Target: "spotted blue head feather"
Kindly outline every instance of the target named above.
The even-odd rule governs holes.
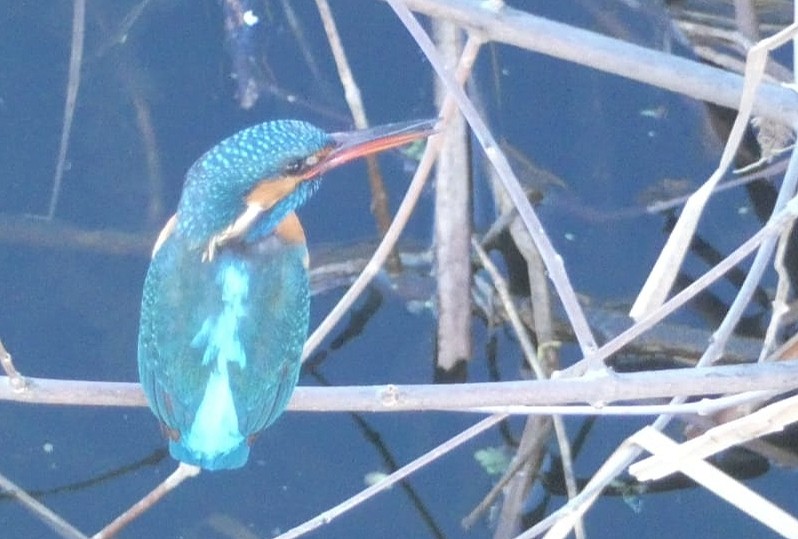
[[[304,159],[334,145],[334,141],[329,134],[306,122],[294,120],[279,120],[259,124],[243,130],[220,142],[198,159],[188,170],[183,192],[178,207],[178,231],[197,241],[207,241],[210,236],[233,221],[242,210],[247,194],[260,182],[280,178],[301,164]],[[318,187],[318,181],[310,180],[301,184],[299,190],[272,211],[271,222],[262,224],[262,234],[275,226],[290,212],[305,203]]]

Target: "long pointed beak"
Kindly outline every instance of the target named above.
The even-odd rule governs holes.
[[[313,170],[314,175],[321,174],[333,168],[358,158],[403,145],[429,136],[436,131],[435,127],[439,120],[436,118],[388,124],[356,131],[334,133],[330,135],[336,145],[324,156]]]

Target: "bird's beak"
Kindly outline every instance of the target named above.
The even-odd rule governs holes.
[[[438,119],[424,119],[383,125],[371,128],[355,131],[334,133],[330,135],[334,142],[332,149],[320,159],[319,163],[313,169],[314,176],[319,175],[333,168],[358,158],[403,145],[427,137],[435,132]]]

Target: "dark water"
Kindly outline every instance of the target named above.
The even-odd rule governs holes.
[[[260,43],[276,88],[299,99],[296,104],[267,92],[250,111],[237,107],[217,2],[154,1],[147,6],[123,43],[109,46],[110,35],[134,3],[89,3],[84,68],[65,178],[56,214],[58,221],[91,230],[122,231],[150,238],[175,206],[185,170],[209,146],[240,128],[271,118],[300,117],[336,131],[350,126],[319,22],[310,2],[294,2],[323,79],[313,78],[276,2],[261,17],[268,30]],[[663,178],[684,178],[698,185],[711,170],[719,152],[707,131],[702,107],[668,93],[522,51],[499,46],[485,51],[478,71],[496,132],[567,184],[545,199],[540,212],[579,292],[620,302],[632,298],[662,245],[662,218],[641,215],[616,218],[619,211],[640,206],[636,195]],[[389,458],[402,465],[478,420],[476,416],[430,413],[363,416],[359,421],[346,414],[287,414],[258,439],[249,465],[241,471],[204,474],[181,487],[120,537],[268,537],[308,519],[361,489],[366,473],[389,470]],[[9,241],[0,245],[0,336],[24,374],[52,378],[136,381],[135,348],[141,285],[148,261],[146,249],[122,256]],[[45,491],[42,501],[85,533],[95,532],[174,469],[155,421],[148,410],[50,407],[3,404],[0,408],[0,472],[30,491]],[[37,3],[16,1],[0,6],[0,210],[6,216],[46,214],[61,126],[71,27],[71,2],[59,2],[45,10]],[[484,520],[468,533],[458,524],[494,483],[472,457],[476,450],[506,442],[495,429],[415,475],[408,481],[416,499],[397,486],[315,533],[320,537],[430,537],[433,525],[444,537],[489,537],[492,523]],[[334,3],[341,31],[373,124],[434,114],[429,66],[383,3],[345,0]],[[410,312],[401,298],[387,295],[360,335],[339,347],[322,346],[326,358],[300,384],[320,384],[427,383],[432,381],[435,326],[432,311]],[[768,532],[701,489],[645,497],[639,514],[617,497],[604,498],[587,514],[590,537],[671,537],[678,533],[694,536],[764,537]],[[311,244],[371,240],[375,235],[362,163],[334,172],[301,214]],[[748,203],[743,195],[724,195],[704,233],[726,251],[759,226],[754,216],[736,211]],[[599,421],[577,463],[578,474],[586,478],[623,438],[645,423],[640,419]],[[148,213],[151,189],[134,100],[148,103],[162,172],[162,210]],[[32,538],[54,536],[15,503],[0,500],[0,537]],[[779,473],[754,481],[754,487],[790,510],[791,474]],[[381,158],[394,208],[409,178],[399,154]],[[487,380],[487,329],[476,319],[470,381]],[[498,331],[498,370],[505,379],[517,378],[520,353],[510,337]],[[655,17],[630,16],[628,38],[653,45],[666,31]],[[423,244],[430,240],[432,196],[428,191],[409,228],[408,237]],[[541,4],[545,15],[588,27],[599,27],[592,12]],[[312,326],[335,304],[341,290],[315,298]],[[494,211],[483,185],[474,204],[482,223]],[[98,483],[91,480],[149,458],[153,461]],[[523,421],[515,418],[509,425],[517,436]],[[567,425],[575,433],[582,421],[573,418]],[[565,347],[565,360],[576,359],[574,350]]]

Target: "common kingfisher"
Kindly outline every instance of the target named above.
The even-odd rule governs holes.
[[[357,131],[330,134],[304,121],[284,120],[265,122],[243,130],[215,145],[189,168],[176,212],[158,236],[144,284],[138,345],[139,377],[150,407],[160,421],[169,440],[170,453],[176,460],[210,470],[241,468],[246,463],[254,437],[281,415],[298,381],[302,351],[309,325],[308,254],[304,232],[295,211],[317,191],[323,173],[350,160],[426,137],[433,132],[436,120],[411,121]]]

